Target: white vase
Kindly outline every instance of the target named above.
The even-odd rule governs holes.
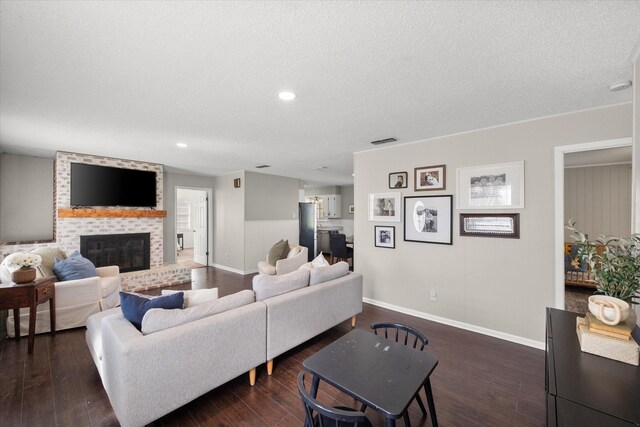
[[[589,297],[588,307],[590,312],[597,318],[604,323],[610,325],[615,325],[626,320],[628,318],[630,310],[630,306],[626,301],[613,297],[601,295],[594,295]]]

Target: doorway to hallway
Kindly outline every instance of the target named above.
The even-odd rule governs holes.
[[[176,259],[178,264],[194,268],[204,267],[209,265],[209,205],[210,198],[208,189],[188,188],[177,187],[176,190]]]

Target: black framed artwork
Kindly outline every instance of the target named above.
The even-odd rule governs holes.
[[[453,195],[446,195],[444,196],[412,196],[404,198],[404,240],[414,242],[441,244],[452,245],[452,217]]]
[[[374,226],[374,241],[375,247],[388,248],[395,248],[395,226]]]
[[[408,172],[394,172],[389,174],[389,182],[388,184],[390,189],[399,188],[407,188]]]

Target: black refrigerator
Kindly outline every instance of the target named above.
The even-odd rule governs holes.
[[[316,212],[316,205],[313,203],[299,203],[299,245],[308,248],[308,262],[314,259],[316,255],[317,247]]]

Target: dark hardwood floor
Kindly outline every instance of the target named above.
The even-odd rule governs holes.
[[[357,327],[367,329],[371,323],[379,321],[397,321],[410,324],[421,330],[429,339],[427,350],[439,358],[439,363],[431,377],[439,424],[443,426],[539,426],[545,425],[544,355],[542,351],[462,330],[365,304],[363,313],[359,315]],[[0,426],[114,426],[118,424],[84,339],[84,328],[58,332],[54,338],[46,334],[36,336],[34,353],[27,356],[27,339],[0,341]],[[214,390],[158,420],[153,425],[166,426],[303,426],[303,405],[297,393],[296,377],[304,359],[350,330],[351,322],[347,321],[275,359],[274,376],[267,376],[265,366],[259,367],[256,385],[251,387],[245,374]],[[210,267],[193,271],[193,287],[218,287],[220,296],[251,288],[251,276],[242,276]],[[354,400],[325,384],[320,384],[319,400],[332,405],[358,406]],[[431,426],[431,417],[424,418],[415,402],[409,407],[412,426]],[[366,413],[375,426],[384,426],[384,418],[369,408]],[[189,369],[189,359],[182,362],[183,369]],[[190,288],[190,284],[172,288]],[[403,421],[398,419],[397,426],[404,426]],[[214,360],[210,369],[216,369]],[[192,369],[206,369],[200,366]]]

